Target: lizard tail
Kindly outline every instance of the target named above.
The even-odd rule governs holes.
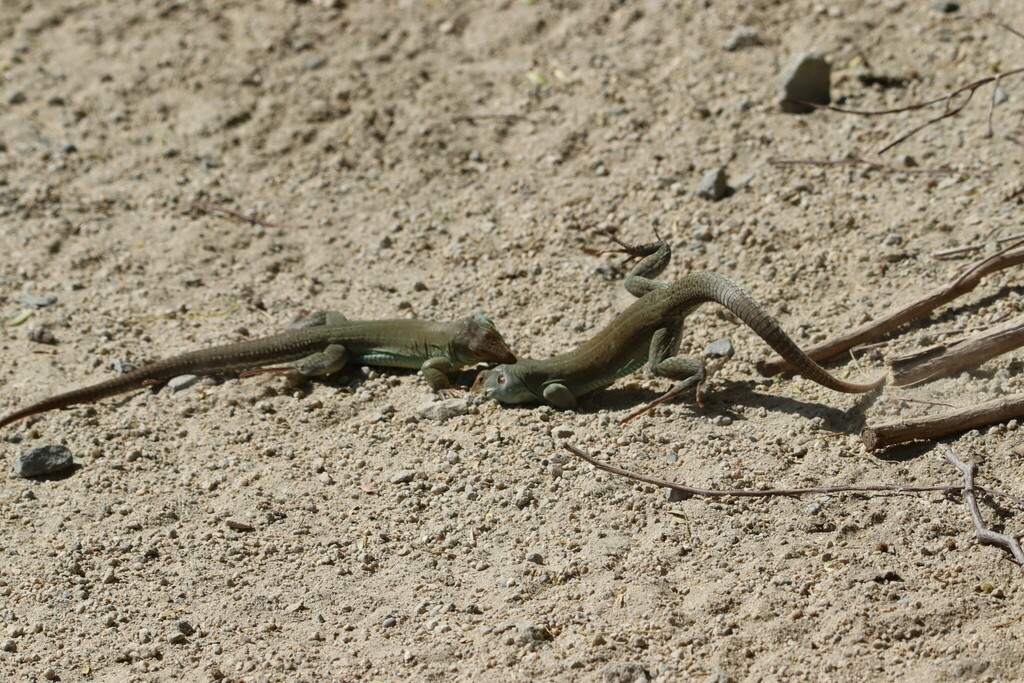
[[[806,354],[789,336],[774,317],[769,314],[740,286],[726,276],[712,272],[690,274],[687,278],[692,278],[692,287],[703,300],[717,302],[734,313],[800,374],[826,388],[845,393],[864,393],[884,385],[888,377],[884,374],[872,381],[864,383],[849,382],[835,377]]]
[[[0,418],[0,428],[30,416],[79,404],[93,402],[129,391],[142,388],[161,381],[160,377],[154,377],[145,368],[100,383],[56,395],[21,408]]]

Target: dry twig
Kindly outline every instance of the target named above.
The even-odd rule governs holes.
[[[1015,233],[1015,234],[996,239],[989,242],[976,243],[948,249],[937,251],[931,254],[933,258],[943,258],[981,250],[988,244],[1002,244],[1017,241],[1024,239],[1024,233]]]
[[[197,202],[191,202],[190,206],[195,209],[207,213],[217,213],[240,221],[271,228],[297,229],[301,229],[302,226],[276,222],[265,220],[224,207],[204,202]]]
[[[895,108],[879,110],[866,110],[850,109],[833,105],[814,105],[819,107],[842,113],[866,116],[879,116],[918,110],[940,103],[946,104],[943,113],[909,130],[879,150],[879,154],[886,152],[915,135],[922,130],[943,120],[957,115],[968,105],[978,89],[990,83],[998,84],[1002,79],[1024,73],[1024,67],[1019,67],[976,80],[933,99]],[[966,94],[959,105],[953,106],[954,98]],[[992,134],[991,122],[992,112],[990,108],[989,115],[989,136]]]
[[[819,495],[842,493],[856,493],[879,492],[895,493],[940,492],[949,493],[962,491],[962,486],[945,484],[931,485],[863,484],[857,485],[838,485],[796,488],[760,489],[703,489],[641,474],[599,461],[586,451],[567,443],[563,443],[563,447],[571,453],[599,470],[658,487],[674,490],[689,496],[720,498],[734,497],[741,498],[784,496]],[[976,488],[986,495],[1010,500],[1024,506],[1024,499],[996,489]]]
[[[782,159],[773,157],[768,159],[769,164],[781,166],[821,166],[825,167],[832,166],[865,166],[873,170],[895,173],[933,175],[946,175],[959,173],[959,171],[946,168],[933,168],[903,167],[871,161],[858,156],[850,156],[845,158],[836,160],[822,159]]]
[[[963,463],[948,445],[940,444],[939,448],[950,462],[963,473],[964,481],[962,493],[966,505],[970,513],[975,530],[976,537],[979,542],[1003,547],[1009,551],[1020,568],[1024,572],[1024,551],[1016,537],[991,531],[984,524],[976,498],[975,493],[974,477],[976,473],[976,465]]]
[[[1016,394],[937,415],[901,420],[865,428],[860,432],[863,443],[871,450],[879,449],[916,440],[933,439],[979,427],[1016,418],[1024,417],[1024,394]]]
[[[897,357],[889,362],[893,383],[897,386],[906,386],[923,382],[980,365],[990,359],[1024,345],[1024,315],[986,331],[968,338],[937,344],[930,347]]]
[[[1024,264],[1024,240],[1016,240],[1000,251],[965,268],[957,278],[920,299],[894,311],[880,319],[866,323],[834,338],[805,349],[808,356],[817,361],[830,357],[863,343],[874,341],[906,323],[929,314],[935,309],[973,290],[986,275],[1014,266]],[[789,364],[781,357],[757,362],[757,369],[764,377],[773,376],[789,368]]]

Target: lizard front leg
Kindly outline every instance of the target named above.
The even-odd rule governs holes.
[[[446,358],[440,357],[435,357],[427,360],[422,364],[420,369],[425,380],[433,391],[442,394],[447,394],[451,392],[451,384],[448,374],[458,369],[456,365]]]
[[[555,381],[545,385],[543,391],[543,397],[548,403],[561,410],[572,410],[576,408],[577,404],[577,400],[574,394],[562,383]]]

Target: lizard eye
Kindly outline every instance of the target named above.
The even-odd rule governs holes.
[[[497,380],[498,384],[505,384],[506,382],[506,377],[504,373],[499,373],[497,377]]]

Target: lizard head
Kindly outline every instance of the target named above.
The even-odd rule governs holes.
[[[485,398],[493,398],[503,403],[513,404],[533,401],[537,399],[526,385],[521,381],[516,373],[513,365],[499,365],[493,369],[480,372],[477,376],[472,388],[473,393],[483,393]]]
[[[493,363],[514,363],[516,358],[491,320],[479,312],[474,314],[458,322],[459,327],[453,341],[453,349],[459,358],[468,365],[482,362]]]

